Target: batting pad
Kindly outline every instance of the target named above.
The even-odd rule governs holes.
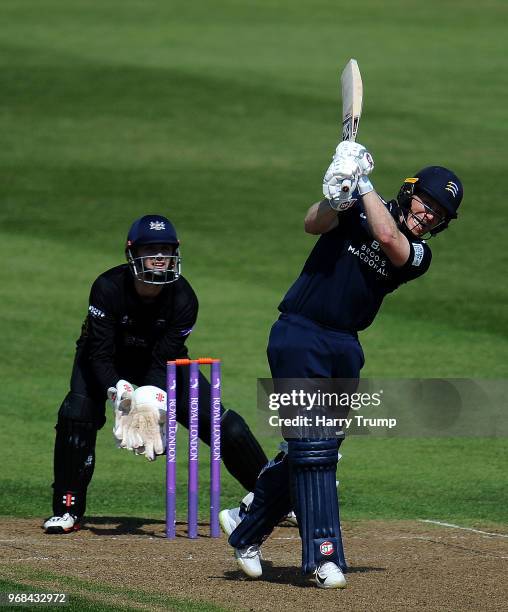
[[[336,486],[336,470],[338,459],[338,443],[336,439],[324,440],[289,440],[288,445],[288,452],[290,471],[290,479],[294,510],[297,517],[302,541],[302,572],[306,574],[314,571],[321,562],[331,561],[337,564],[343,572],[348,571],[344,555],[340,525],[338,497]]]

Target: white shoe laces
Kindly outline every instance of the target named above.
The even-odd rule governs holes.
[[[55,515],[49,519],[49,522],[53,522],[54,523],[62,521],[62,520],[75,519],[75,517],[74,517],[68,513],[63,514],[65,515],[59,516]]]
[[[262,557],[260,549],[258,545],[253,544],[247,547],[244,552],[242,550],[242,557],[245,557],[251,559],[258,557],[261,559]]]

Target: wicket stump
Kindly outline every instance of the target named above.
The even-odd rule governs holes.
[[[166,428],[166,537],[173,540],[176,536],[176,458],[177,454],[176,441],[177,370],[177,366],[189,366],[189,416],[188,429],[189,433],[188,456],[188,538],[197,538],[199,484],[198,479],[199,457],[199,428],[198,424],[199,406],[199,365],[210,364],[210,536],[214,538],[220,537],[220,532],[218,516],[220,508],[220,475],[221,455],[220,444],[221,372],[219,359],[200,358],[195,360],[179,359],[167,362],[167,405]]]

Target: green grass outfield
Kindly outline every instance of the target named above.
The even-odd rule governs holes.
[[[366,356],[365,376],[469,377],[502,378],[508,374],[506,208],[504,190],[508,120],[506,109],[508,61],[503,41],[507,12],[506,2],[368,0],[357,2],[267,0],[258,2],[108,1],[46,2],[3,0],[0,9],[0,185],[1,423],[0,515],[42,517],[49,514],[53,431],[57,408],[66,392],[76,338],[85,315],[90,284],[100,272],[123,261],[123,241],[132,219],[151,211],[169,215],[181,234],[184,273],[198,293],[202,311],[190,344],[194,355],[211,353],[224,359],[224,401],[255,423],[256,378],[268,375],[264,351],[278,302],[298,272],[314,240],[301,231],[306,207],[320,197],[321,178],[339,137],[338,75],[349,56],[358,58],[365,84],[364,114],[358,139],[372,150],[377,165],[372,180],[387,198],[395,194],[403,178],[431,162],[451,166],[464,180],[466,194],[460,220],[433,243],[434,261],[429,275],[389,297],[374,326],[361,336]],[[348,440],[341,469],[344,518],[435,518],[469,525],[506,522],[505,440]],[[90,491],[89,514],[163,518],[163,460],[152,464],[114,448],[108,424],[99,436],[97,470]],[[242,491],[225,474],[223,501],[231,504]],[[180,486],[185,491],[182,464]]]
[[[18,572],[19,578],[15,581],[0,578],[0,593],[16,595],[21,599],[21,594],[40,593],[55,593],[57,588],[59,593],[68,593],[68,604],[64,605],[64,610],[80,611],[114,612],[124,610],[134,612],[138,610],[155,609],[171,610],[181,612],[228,612],[224,608],[210,603],[194,602],[183,598],[171,597],[146,590],[105,585],[99,585],[84,579],[75,578],[46,571],[37,571],[25,568],[19,568]],[[18,605],[2,606],[3,611],[17,611],[23,606]]]

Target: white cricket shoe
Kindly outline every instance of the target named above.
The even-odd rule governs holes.
[[[66,513],[62,516],[53,516],[46,520],[43,525],[43,528],[47,534],[64,534],[79,530],[81,527],[81,519],[69,513]]]
[[[229,537],[234,530],[240,523],[244,514],[248,511],[253,500],[254,496],[253,492],[249,492],[240,502],[240,507],[222,510],[219,514],[219,520],[221,527],[226,535]]]
[[[219,514],[219,522],[224,533],[229,537],[231,534],[241,522],[240,511],[240,507],[222,510]],[[291,526],[298,527],[298,522],[295,513],[292,511],[281,520],[281,523],[289,523]]]
[[[252,578],[257,578],[262,575],[261,558],[262,558],[260,549],[258,545],[254,544],[243,548],[235,548],[234,553],[235,557],[239,566],[246,575]]]
[[[225,534],[229,537],[236,528],[240,523],[242,519],[239,517],[240,512],[240,508],[238,506],[237,508],[227,509],[222,510],[219,514],[219,522],[221,527]]]
[[[322,562],[315,571],[315,580],[318,587],[323,588],[346,588],[346,580],[340,568],[334,562]]]

